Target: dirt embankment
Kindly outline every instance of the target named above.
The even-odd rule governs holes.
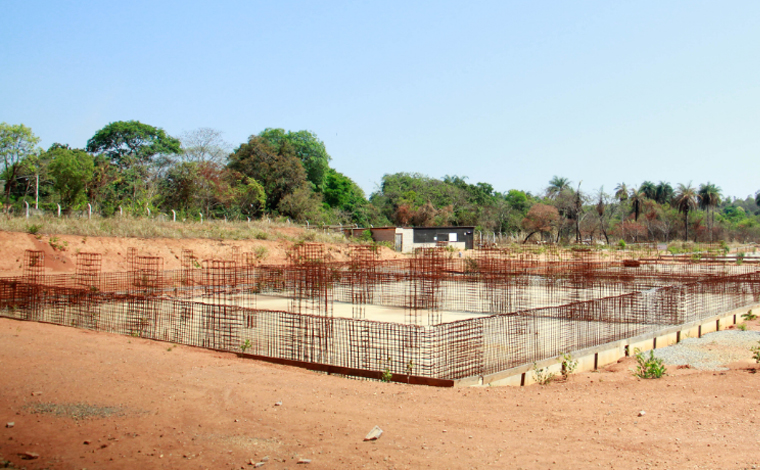
[[[192,250],[195,257],[201,260],[212,259],[233,259],[233,247],[239,247],[240,253],[252,252],[260,255],[260,263],[277,264],[285,262],[288,251],[294,243],[285,239],[275,240],[232,240],[192,239],[92,237],[70,235],[40,236],[23,233],[0,231],[0,276],[22,275],[25,250],[42,250],[45,254],[45,274],[76,272],[76,255],[81,252],[101,253],[102,257],[102,272],[128,271],[127,254],[129,248],[136,248],[140,256],[156,256],[164,259],[164,270],[181,269],[182,249]],[[348,261],[351,244],[328,244],[324,246],[328,257],[335,261]],[[379,247],[381,259],[391,259],[403,256],[385,247]]]

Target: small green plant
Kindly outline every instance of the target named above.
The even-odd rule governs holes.
[[[649,356],[637,349],[636,352],[637,367],[634,373],[635,376],[645,379],[651,379],[660,378],[666,374],[666,368],[661,358],[654,357],[654,351],[650,350]]]
[[[388,357],[387,359],[385,368],[383,372],[382,371],[381,380],[384,382],[390,382],[392,379],[392,375],[393,375],[390,368],[391,361],[391,357]]]
[[[736,263],[737,265],[741,265],[743,262],[745,255],[745,253],[743,252],[738,252],[736,256]]]
[[[739,330],[744,331],[748,330],[747,329],[747,325],[743,323],[741,324],[737,324],[736,326]]]
[[[60,240],[58,237],[54,236],[50,238],[48,242],[51,247],[55,250],[60,251],[65,251],[68,244],[65,240]]]
[[[750,349],[753,354],[753,358],[756,362],[756,363],[760,364],[760,341],[758,341],[758,345],[751,348]]]
[[[26,230],[29,234],[36,235],[41,231],[42,227],[42,225],[41,225],[34,224],[27,226]]]
[[[741,315],[742,318],[746,321],[751,321],[756,319],[758,317],[753,312],[751,308],[747,313]]]
[[[539,368],[535,362],[533,365],[533,373],[535,382],[541,385],[546,385],[555,380],[556,374],[548,371],[548,368]]]
[[[370,230],[365,230],[357,237],[360,242],[369,243],[373,242],[372,234]]]
[[[245,341],[240,347],[243,353],[245,353],[247,350],[252,348],[252,345],[249,339],[246,339]]]
[[[253,251],[254,255],[257,260],[261,260],[265,259],[268,255],[268,251],[267,247],[262,246],[258,246]]]
[[[622,238],[618,243],[618,247],[621,249],[625,249],[627,245],[625,241]]]
[[[562,359],[561,364],[562,364],[561,373],[562,377],[567,380],[571,374],[575,371],[578,365],[578,361],[573,359],[569,353],[562,353],[561,355]]]

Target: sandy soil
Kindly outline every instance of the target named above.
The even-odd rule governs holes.
[[[394,469],[443,468],[577,469],[582,468],[688,468],[733,469],[752,468],[760,462],[760,393],[757,375],[745,364],[734,364],[728,372],[701,372],[689,369],[672,369],[660,380],[639,380],[630,373],[634,361],[629,358],[600,372],[577,374],[568,381],[522,388],[443,389],[353,380],[239,358],[234,355],[122,336],[0,318],[0,455],[17,466],[32,469],[133,468],[231,469],[248,468],[268,457],[262,468],[371,468]],[[364,443],[363,437],[377,424],[384,432],[378,440]],[[28,451],[40,457],[26,461],[19,456]],[[298,464],[299,459],[309,459],[312,463]]]
[[[102,272],[122,272],[128,270],[127,255],[128,248],[136,248],[140,256],[157,256],[163,258],[165,270],[181,269],[182,249],[190,249],[198,259],[232,259],[233,247],[238,246],[241,253],[252,252],[261,247],[266,248],[266,255],[260,262],[267,264],[279,264],[285,262],[287,253],[293,243],[286,240],[228,240],[155,238],[151,239],[104,237],[86,237],[69,235],[49,236],[45,235],[38,238],[31,234],[0,231],[0,276],[23,275],[24,250],[42,250],[45,254],[45,274],[76,272],[76,255],[80,252],[102,253]],[[350,252],[350,245],[345,244],[326,245],[326,252],[334,261],[346,261]],[[380,247],[380,259],[390,259],[405,257],[385,247]],[[291,231],[303,230],[292,228]]]

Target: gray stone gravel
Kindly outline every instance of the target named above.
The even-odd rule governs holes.
[[[665,364],[670,366],[687,365],[695,369],[708,370],[727,370],[726,364],[739,361],[747,361],[754,362],[750,348],[757,346],[760,339],[760,331],[724,330],[703,335],[702,338],[686,338],[676,345],[654,350],[655,357],[661,358]]]

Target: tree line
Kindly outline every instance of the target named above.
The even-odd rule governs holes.
[[[137,216],[173,211],[180,219],[285,217],[302,223],[369,226],[474,226],[483,231],[504,234],[524,242],[541,241],[586,243],[595,242],[610,243],[611,239],[635,242],[682,239],[706,242],[719,240],[760,241],[760,192],[743,200],[724,197],[721,188],[709,182],[697,185],[647,181],[639,185],[618,184],[609,193],[602,188],[586,191],[566,178],[554,176],[540,195],[516,189],[500,192],[487,182],[469,183],[466,176],[445,176],[439,179],[416,173],[385,174],[379,188],[368,197],[354,181],[330,166],[331,159],[323,143],[313,132],[267,128],[235,147],[224,140],[220,131],[203,127],[174,138],[160,128],[136,121],[119,121],[108,124],[93,135],[82,150],[57,142],[45,150],[38,148],[39,138],[25,125],[0,124],[1,178],[5,213],[20,212],[25,202],[48,212],[59,206],[66,215],[82,211],[87,205],[106,218],[119,212]]]

